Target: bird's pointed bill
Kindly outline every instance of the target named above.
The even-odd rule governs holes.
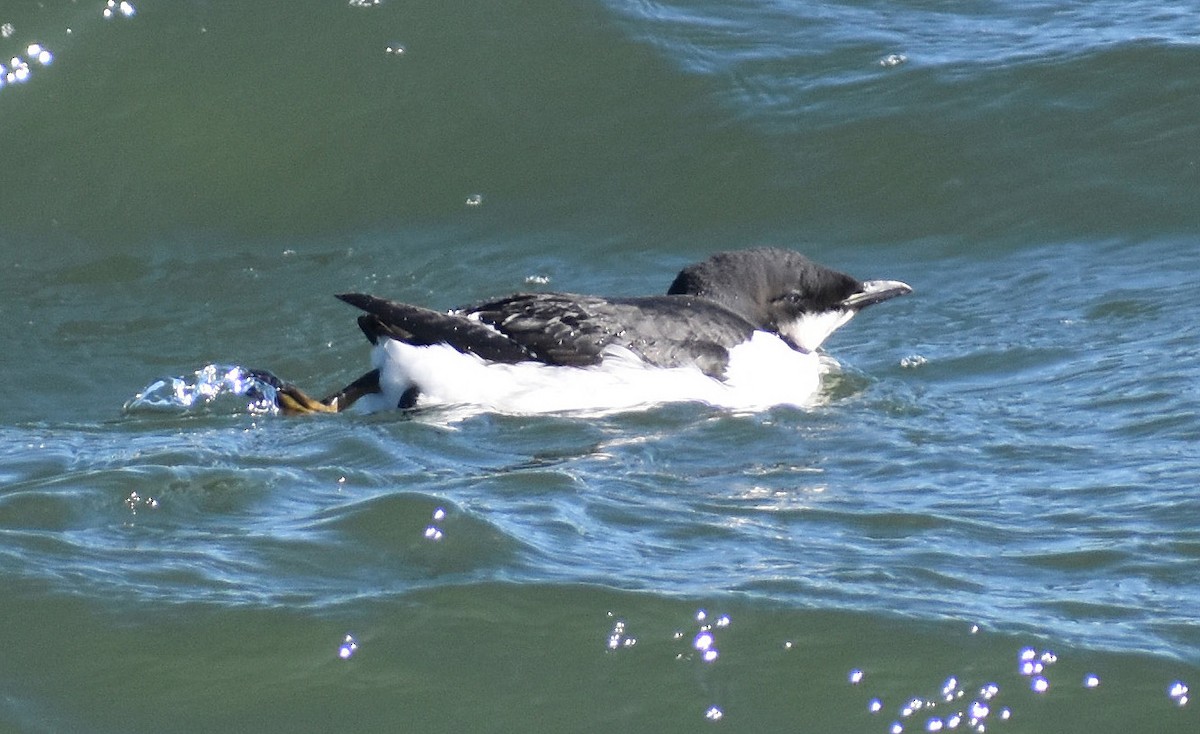
[[[912,287],[902,281],[890,280],[870,280],[862,282],[862,288],[842,301],[843,307],[857,310],[913,292]]]

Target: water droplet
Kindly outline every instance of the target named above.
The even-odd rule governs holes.
[[[348,659],[354,655],[358,648],[357,642],[352,635],[347,634],[338,649],[338,657],[344,660]]]
[[[158,500],[152,497],[143,497],[136,491],[132,491],[124,501],[125,506],[130,510],[132,514],[137,514],[139,508],[143,507],[154,509],[158,508],[159,504]]]
[[[607,647],[611,650],[615,650],[619,648],[629,648],[635,646],[637,641],[634,637],[627,635],[627,625],[624,620],[618,619],[614,622],[613,628],[608,637]],[[612,612],[609,612],[607,616],[612,617]]]

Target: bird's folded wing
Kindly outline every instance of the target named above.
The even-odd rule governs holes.
[[[728,349],[750,337],[754,327],[738,315],[706,299],[689,296],[662,296],[608,300],[600,297],[555,293],[520,293],[444,313],[361,294],[344,294],[337,297],[365,311],[358,324],[373,344],[381,335],[419,346],[441,344],[494,361],[512,363],[531,360],[553,365],[586,366],[598,364],[609,346],[626,348],[658,367],[694,365],[716,378],[722,375],[728,360]]]
[[[487,325],[523,347],[533,359],[549,364],[568,366],[587,366],[600,363],[603,349],[616,340],[624,329],[619,316],[604,298],[554,293],[519,293],[502,298],[462,308],[458,312],[467,318]]]
[[[377,343],[380,336],[419,346],[446,344],[460,351],[498,362],[513,363],[532,359],[530,353],[520,344],[484,323],[453,313],[449,314],[421,307],[391,301],[364,294],[338,294],[338,298],[366,312],[357,322],[371,343]]]
[[[463,313],[490,325],[528,350],[535,359],[552,364],[583,366],[599,363],[605,349],[613,346],[627,348],[651,364],[661,367],[697,366],[710,376],[721,377],[728,360],[728,349],[750,337],[754,327],[736,314],[706,299],[684,296],[662,296],[616,299],[568,294],[517,294],[505,298],[464,308]]]

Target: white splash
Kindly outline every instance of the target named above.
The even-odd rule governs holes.
[[[259,375],[238,366],[210,364],[195,371],[192,376],[168,377],[156,380],[139,392],[124,405],[125,411],[152,410],[188,410],[207,407],[222,398],[233,398],[239,404],[244,404],[247,411],[256,414],[277,412],[276,399],[276,387]]]

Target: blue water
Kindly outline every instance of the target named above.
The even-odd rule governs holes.
[[[1187,731],[1199,726],[1187,684],[1200,684],[1199,309],[1200,32],[1188,3],[669,3],[626,2],[218,4],[141,2],[105,20],[105,4],[61,1],[0,8],[0,64],[25,71],[0,93],[0,620],[0,731],[411,731],[894,731]],[[680,268],[719,249],[782,244],[859,277],[904,279],[916,292],[865,311],[825,345],[840,364],[815,406],[741,415],[693,404],[608,416],[270,416],[231,399],[176,409],[125,410],[126,402],[155,381],[218,364],[268,369],[320,395],[362,374],[369,349],[336,292],[360,291],[439,308],[528,288],[633,295],[662,292]]]

